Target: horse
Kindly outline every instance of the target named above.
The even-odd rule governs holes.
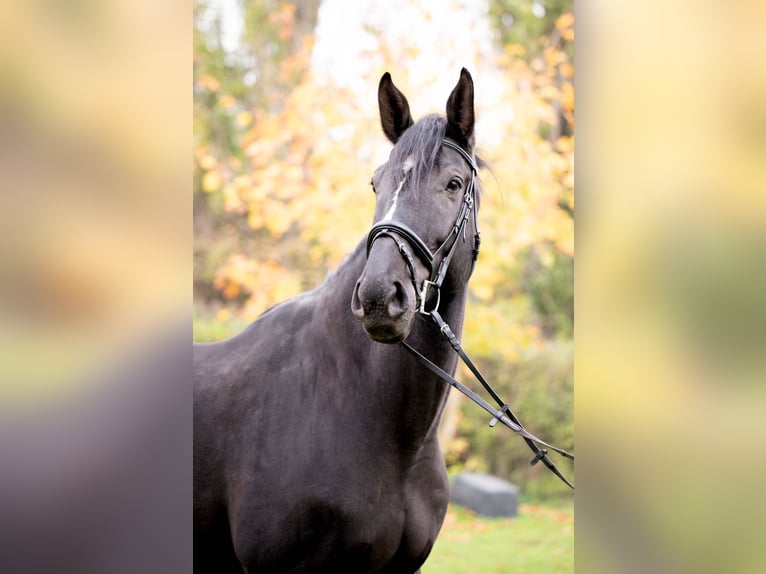
[[[478,246],[477,218],[479,191],[474,152],[474,85],[470,73],[464,68],[446,103],[446,116],[431,114],[413,122],[407,99],[385,72],[377,86],[381,129],[393,145],[388,160],[373,172],[371,183],[376,196],[372,230],[319,287],[270,308],[244,330],[226,341],[194,345],[194,485],[194,567],[196,572],[261,572],[265,573],[348,572],[417,573],[429,555],[446,515],[450,487],[437,432],[450,386],[396,344],[404,340],[449,373],[455,374],[456,355],[437,327],[423,317],[435,309],[460,337],[470,279]]]

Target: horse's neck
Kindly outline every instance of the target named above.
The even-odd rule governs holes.
[[[403,417],[414,431],[413,439],[417,441],[417,436],[421,436],[425,439],[437,440],[437,432],[450,387],[421,363],[411,356],[399,345],[393,345],[393,351],[402,356],[406,355],[406,361],[402,368]],[[454,374],[457,362],[457,355],[430,317],[423,315],[417,318],[407,342],[434,363],[450,374]],[[466,297],[465,291],[449,296],[442,296],[442,302],[439,308],[440,314],[453,331],[456,337],[461,337]]]
[[[367,404],[385,405],[396,414],[396,435],[402,441],[421,445],[424,440],[433,438],[445,403],[449,387],[399,345],[377,343],[368,338],[350,311],[353,290],[366,262],[365,251],[361,245],[351,254],[337,271],[329,278],[324,287],[332,300],[327,311],[336,317],[343,317],[347,327],[342,330],[347,340],[337,342],[338,348],[353,349],[364,357],[363,380],[355,381]],[[454,373],[457,356],[431,319],[424,315],[418,315],[407,342],[449,373]],[[455,294],[443,294],[439,311],[457,337],[461,335],[466,297],[465,290]]]

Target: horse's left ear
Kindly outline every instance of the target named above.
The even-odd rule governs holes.
[[[447,130],[447,136],[466,148],[472,148],[474,143],[474,89],[472,77],[466,69],[462,68],[459,81],[448,98],[446,109],[448,123]]]

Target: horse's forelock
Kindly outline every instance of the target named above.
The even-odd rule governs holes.
[[[403,133],[393,149],[388,164],[395,174],[408,174],[409,179],[408,186],[417,189],[435,167],[436,160],[446,134],[447,119],[437,114],[431,114],[422,118]],[[477,157],[476,161],[480,167],[488,167],[482,159]],[[480,191],[477,185],[477,192]]]
[[[393,150],[389,162],[389,167],[396,173],[404,173],[406,168],[413,167],[407,170],[410,174],[410,182],[413,187],[418,188],[421,181],[428,176],[434,165],[441,146],[441,142],[446,132],[446,119],[434,113],[421,119],[403,133]]]

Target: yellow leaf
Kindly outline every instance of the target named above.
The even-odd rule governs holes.
[[[239,158],[235,157],[231,157],[228,161],[228,165],[231,169],[231,170],[236,172],[241,171],[243,167],[242,162]]]
[[[252,113],[246,111],[242,111],[236,115],[235,119],[235,123],[239,128],[244,128],[250,125],[252,121],[253,117]]]
[[[547,64],[551,67],[555,67],[560,64],[564,62],[566,57],[565,54],[558,50],[551,49],[547,49],[544,54]]]
[[[247,217],[249,227],[253,229],[261,229],[264,225],[265,221],[262,213],[256,209],[251,209],[248,213],[248,219]]]
[[[276,212],[269,215],[266,220],[266,227],[274,236],[279,237],[283,235],[290,227],[292,222],[288,216],[281,212]]]
[[[507,56],[514,57],[523,57],[525,54],[525,49],[523,45],[519,44],[508,44],[503,48]]]
[[[216,162],[215,158],[209,155],[204,155],[200,161],[200,165],[203,169],[207,171],[212,170],[216,166]]]
[[[245,205],[240,196],[238,190],[239,189],[235,182],[233,182],[224,186],[222,192],[224,199],[224,209],[229,212],[244,213],[245,211]]]
[[[565,109],[570,110],[574,110],[574,104],[575,106],[574,97],[574,90],[572,85],[568,83],[564,83],[562,86],[562,98]]]
[[[491,301],[493,297],[494,293],[492,286],[484,285],[480,284],[471,288],[471,293],[480,300],[486,302]]]
[[[202,182],[202,187],[205,192],[211,193],[216,191],[221,188],[222,181],[220,176],[217,172],[213,171],[209,171],[204,174]]]
[[[233,107],[236,103],[235,98],[229,94],[225,94],[219,97],[219,103],[220,106],[225,109],[229,109]]]
[[[240,175],[235,178],[233,182],[236,187],[243,190],[249,188],[252,184],[252,178],[248,175]]]
[[[574,16],[573,12],[565,12],[560,15],[556,22],[556,28],[563,32],[564,30],[572,28],[574,24]]]

